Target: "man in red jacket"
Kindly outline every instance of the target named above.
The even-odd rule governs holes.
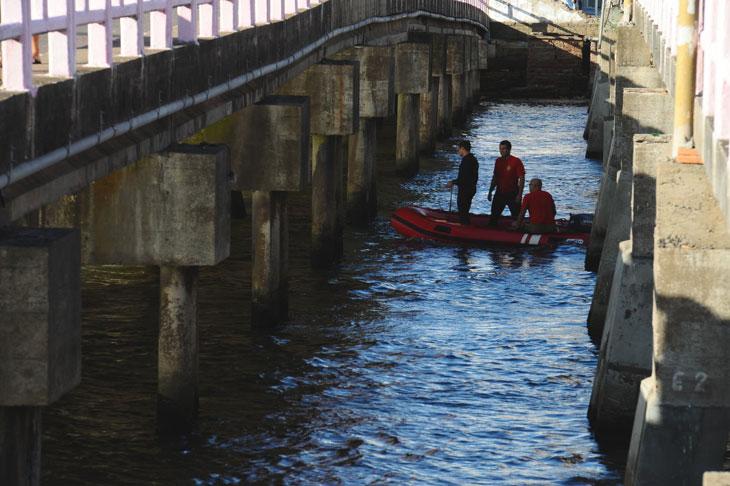
[[[524,198],[520,212],[515,225],[517,228],[524,227],[524,230],[530,233],[550,233],[556,231],[555,220],[556,210],[554,201],[551,195],[547,192],[542,190],[542,180],[535,178],[530,181],[529,186],[530,191]],[[529,210],[530,222],[526,223],[523,222],[525,214]]]
[[[511,217],[516,218],[519,212],[524,185],[525,170],[522,161],[518,158],[511,155],[511,144],[508,140],[504,140],[499,144],[500,157],[495,160],[494,171],[488,195],[488,200],[492,201],[490,225],[496,226],[499,218],[504,210],[505,206],[509,206]],[[496,192],[493,199],[492,193],[496,188]]]

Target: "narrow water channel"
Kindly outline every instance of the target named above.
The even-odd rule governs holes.
[[[234,222],[233,256],[217,268],[202,270],[200,296],[200,419],[196,432],[186,437],[160,438],[155,431],[157,274],[153,269],[104,267],[84,270],[83,383],[44,415],[43,484],[464,484],[618,484],[621,466],[599,451],[585,418],[597,354],[584,327],[595,276],[583,270],[584,248],[574,244],[545,249],[464,248],[403,240],[390,229],[387,216],[397,205],[449,206],[450,193],[441,186],[456,174],[455,138],[422,164],[421,174],[406,183],[393,176],[388,160],[380,160],[379,194],[381,210],[377,221],[368,229],[347,229],[345,264],[331,273],[312,272],[308,265],[306,197],[292,198],[291,323],[268,337],[249,330],[250,258],[249,222]],[[601,164],[584,158],[585,106],[485,103],[475,113],[461,136],[471,140],[480,164],[480,187],[472,211],[487,212],[486,190],[500,139],[511,139],[514,154],[524,160],[529,177],[540,177],[557,202],[559,215],[593,211]]]

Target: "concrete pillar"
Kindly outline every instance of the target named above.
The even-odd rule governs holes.
[[[396,171],[403,175],[410,176],[417,173],[419,163],[418,159],[420,114],[420,96],[428,93],[431,88],[431,42],[409,42],[396,45],[395,52],[395,89],[397,96],[396,133]]]
[[[0,411],[0,483],[5,485],[30,486],[40,485],[41,463],[42,408],[29,406],[17,407],[9,407],[1,406]]]
[[[472,71],[472,75],[473,81],[472,80],[473,90],[473,94],[474,104],[477,105],[480,103],[481,97],[481,76],[480,71],[476,69]]]
[[[158,352],[158,399],[157,403],[158,425],[163,429],[174,429],[185,428],[195,420],[198,408],[198,351],[197,304],[198,267],[186,266],[162,265],[160,269],[160,302]]]
[[[615,49],[615,71],[609,92],[610,103],[615,103],[613,117],[621,116],[622,111],[624,89],[643,88],[658,88],[662,86],[662,82],[655,67],[651,64],[651,55],[640,34],[635,26],[619,26],[617,34],[617,41]],[[592,271],[597,271],[600,260],[608,225],[608,216],[611,212],[612,199],[608,197],[615,191],[615,172],[621,168],[621,160],[626,157],[625,152],[631,153],[631,136],[628,137],[629,143],[615,146],[608,159],[604,152],[604,167],[608,168],[604,173],[596,206],[594,221],[592,227],[590,241],[586,252],[585,269]],[[653,131],[651,126],[646,131]]]
[[[464,77],[466,61],[465,56],[465,37],[461,36],[448,36],[447,41],[447,58],[446,73],[451,75],[451,91],[452,121],[454,125],[461,126],[465,119],[466,98],[465,89],[465,79]]]
[[[81,375],[80,286],[80,240],[78,230],[8,228],[0,230],[0,331],[0,484],[17,485],[40,485],[41,434],[41,408],[55,402],[79,383]]]
[[[397,97],[396,144],[396,169],[399,174],[408,176],[415,175],[419,169],[418,149],[419,135],[420,95],[416,94],[403,93],[399,93]]]
[[[429,154],[435,150],[435,141],[437,129],[439,80],[439,77],[431,77],[431,89],[426,93],[420,95],[419,134],[419,152]]]
[[[344,229],[340,223],[338,204],[338,196],[341,192],[342,178],[342,167],[340,155],[342,151],[342,137],[336,136],[312,135],[312,247],[311,251],[312,263],[315,267],[325,267],[340,260],[343,250],[343,244],[342,237]]]
[[[287,192],[302,192],[311,179],[310,156],[310,103],[308,97],[294,96],[270,96],[241,111],[235,118],[234,138],[230,141],[237,188],[252,192],[252,325],[257,326],[274,326],[288,319],[288,225]]]
[[[312,264],[317,267],[327,267],[339,261],[342,255],[342,240],[345,209],[343,182],[347,154],[344,149],[347,141],[342,137],[354,134],[359,129],[360,113],[359,63],[355,61],[327,60],[311,67],[280,89],[281,94],[309,97],[312,165],[312,239],[311,250]]]
[[[431,96],[436,97],[436,104],[435,137],[447,137],[451,135],[451,79],[447,72],[447,35],[432,35],[432,76],[437,77],[436,83],[431,91]]]
[[[451,95],[452,101],[452,122],[454,126],[462,127],[466,119],[466,74],[454,74],[452,77],[452,91]]]
[[[600,435],[607,433],[615,440],[621,433],[628,439],[637,403],[640,381],[651,374],[652,354],[653,254],[655,215],[655,165],[668,162],[671,145],[669,136],[635,135],[634,140],[633,173],[633,186],[631,204],[631,239],[620,243],[603,335],[589,409],[589,416],[593,429]]]
[[[661,89],[624,88],[621,92],[621,112],[615,116],[615,137],[612,153],[613,157],[612,162],[617,164],[618,178],[610,205],[602,209],[608,216],[608,227],[599,263],[595,289],[588,318],[588,331],[594,341],[599,342],[602,335],[618,252],[618,243],[629,238],[631,215],[630,209],[633,172],[633,138],[635,134],[658,132],[667,133],[671,127],[671,99],[666,91]],[[612,167],[605,173],[610,175]]]
[[[465,122],[467,117],[472,111],[474,102],[473,97],[473,83],[472,72],[468,69],[464,74],[464,112]]]
[[[252,294],[252,320],[255,325],[275,325],[286,320],[288,316],[288,233],[287,192],[281,191],[252,191],[253,230]]]
[[[377,119],[392,116],[395,112],[395,70],[394,47],[383,47],[359,46],[339,52],[334,58],[359,61],[360,83],[359,106],[360,118],[358,130],[348,138],[347,179],[347,218],[351,223],[364,224],[371,220],[376,215],[376,183],[374,173],[375,166],[376,134]]]
[[[440,78],[439,86],[438,115],[439,134],[444,137],[450,137],[451,135],[453,123],[452,120],[452,102],[451,98],[452,90],[452,75],[445,75]]]
[[[372,219],[377,212],[377,197],[375,177],[375,154],[377,145],[376,130],[377,119],[373,118],[361,118],[358,131],[349,137],[348,146],[347,189],[347,211],[348,221],[357,224],[362,224]]]
[[[229,153],[228,148],[218,145],[188,145],[182,144],[126,167],[94,183],[75,197],[67,199],[65,207],[50,209],[45,214],[47,224],[59,223],[80,227],[83,241],[82,257],[85,264],[160,265],[160,330],[158,344],[158,419],[162,431],[188,430],[195,416],[197,408],[197,329],[195,316],[197,267],[218,264],[230,255],[230,197],[231,193]]]
[[[636,412],[628,458],[625,482],[629,485],[701,484],[703,472],[721,469],[726,450],[730,417],[730,362],[727,358],[730,340],[730,233],[713,195],[703,166],[670,163],[657,166],[656,221],[654,249],[653,375],[642,381],[639,401]]]

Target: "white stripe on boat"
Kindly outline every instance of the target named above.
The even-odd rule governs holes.
[[[527,238],[531,235],[527,234],[523,234],[522,238],[520,242],[521,244],[525,244],[527,240]]]
[[[534,245],[538,245],[542,235],[538,234],[537,235],[533,235],[530,237],[529,244]]]

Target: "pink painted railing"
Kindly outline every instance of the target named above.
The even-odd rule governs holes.
[[[120,54],[126,57],[143,56],[145,48],[160,49],[170,48],[175,40],[179,42],[196,42],[198,38],[216,37],[223,33],[235,31],[275,22],[328,0],[0,0],[0,41],[2,45],[2,89],[10,91],[34,91],[32,75],[32,35],[48,34],[48,52],[43,54],[48,60],[48,75],[55,77],[74,77],[77,66],[77,37],[86,26],[87,67],[110,67],[113,63],[113,44],[116,36],[119,40]],[[488,0],[451,0],[471,5],[487,12]],[[145,45],[145,18],[149,16],[149,45]]]
[[[119,21],[118,32],[121,56],[141,56],[144,48],[161,49],[170,48],[175,38],[173,26],[177,25],[177,40],[181,42],[195,42],[198,38],[217,37],[222,32],[230,32],[280,20],[303,9],[319,4],[321,0],[0,0],[0,36],[3,64],[2,72],[3,88],[7,90],[32,90],[31,56],[31,36],[48,33],[48,75],[60,77],[72,77],[76,71],[77,34],[82,26],[87,26],[88,66],[99,67],[111,67],[115,21]],[[149,45],[144,46],[144,20],[149,13]]]
[[[714,134],[716,139],[730,139],[730,55],[730,2],[726,0],[699,0],[699,18],[698,33],[697,74],[696,93],[702,96],[702,115],[714,117]],[[677,29],[677,13],[678,3],[674,0],[638,0],[639,4],[643,7],[661,31],[674,56],[678,37],[684,34]]]

